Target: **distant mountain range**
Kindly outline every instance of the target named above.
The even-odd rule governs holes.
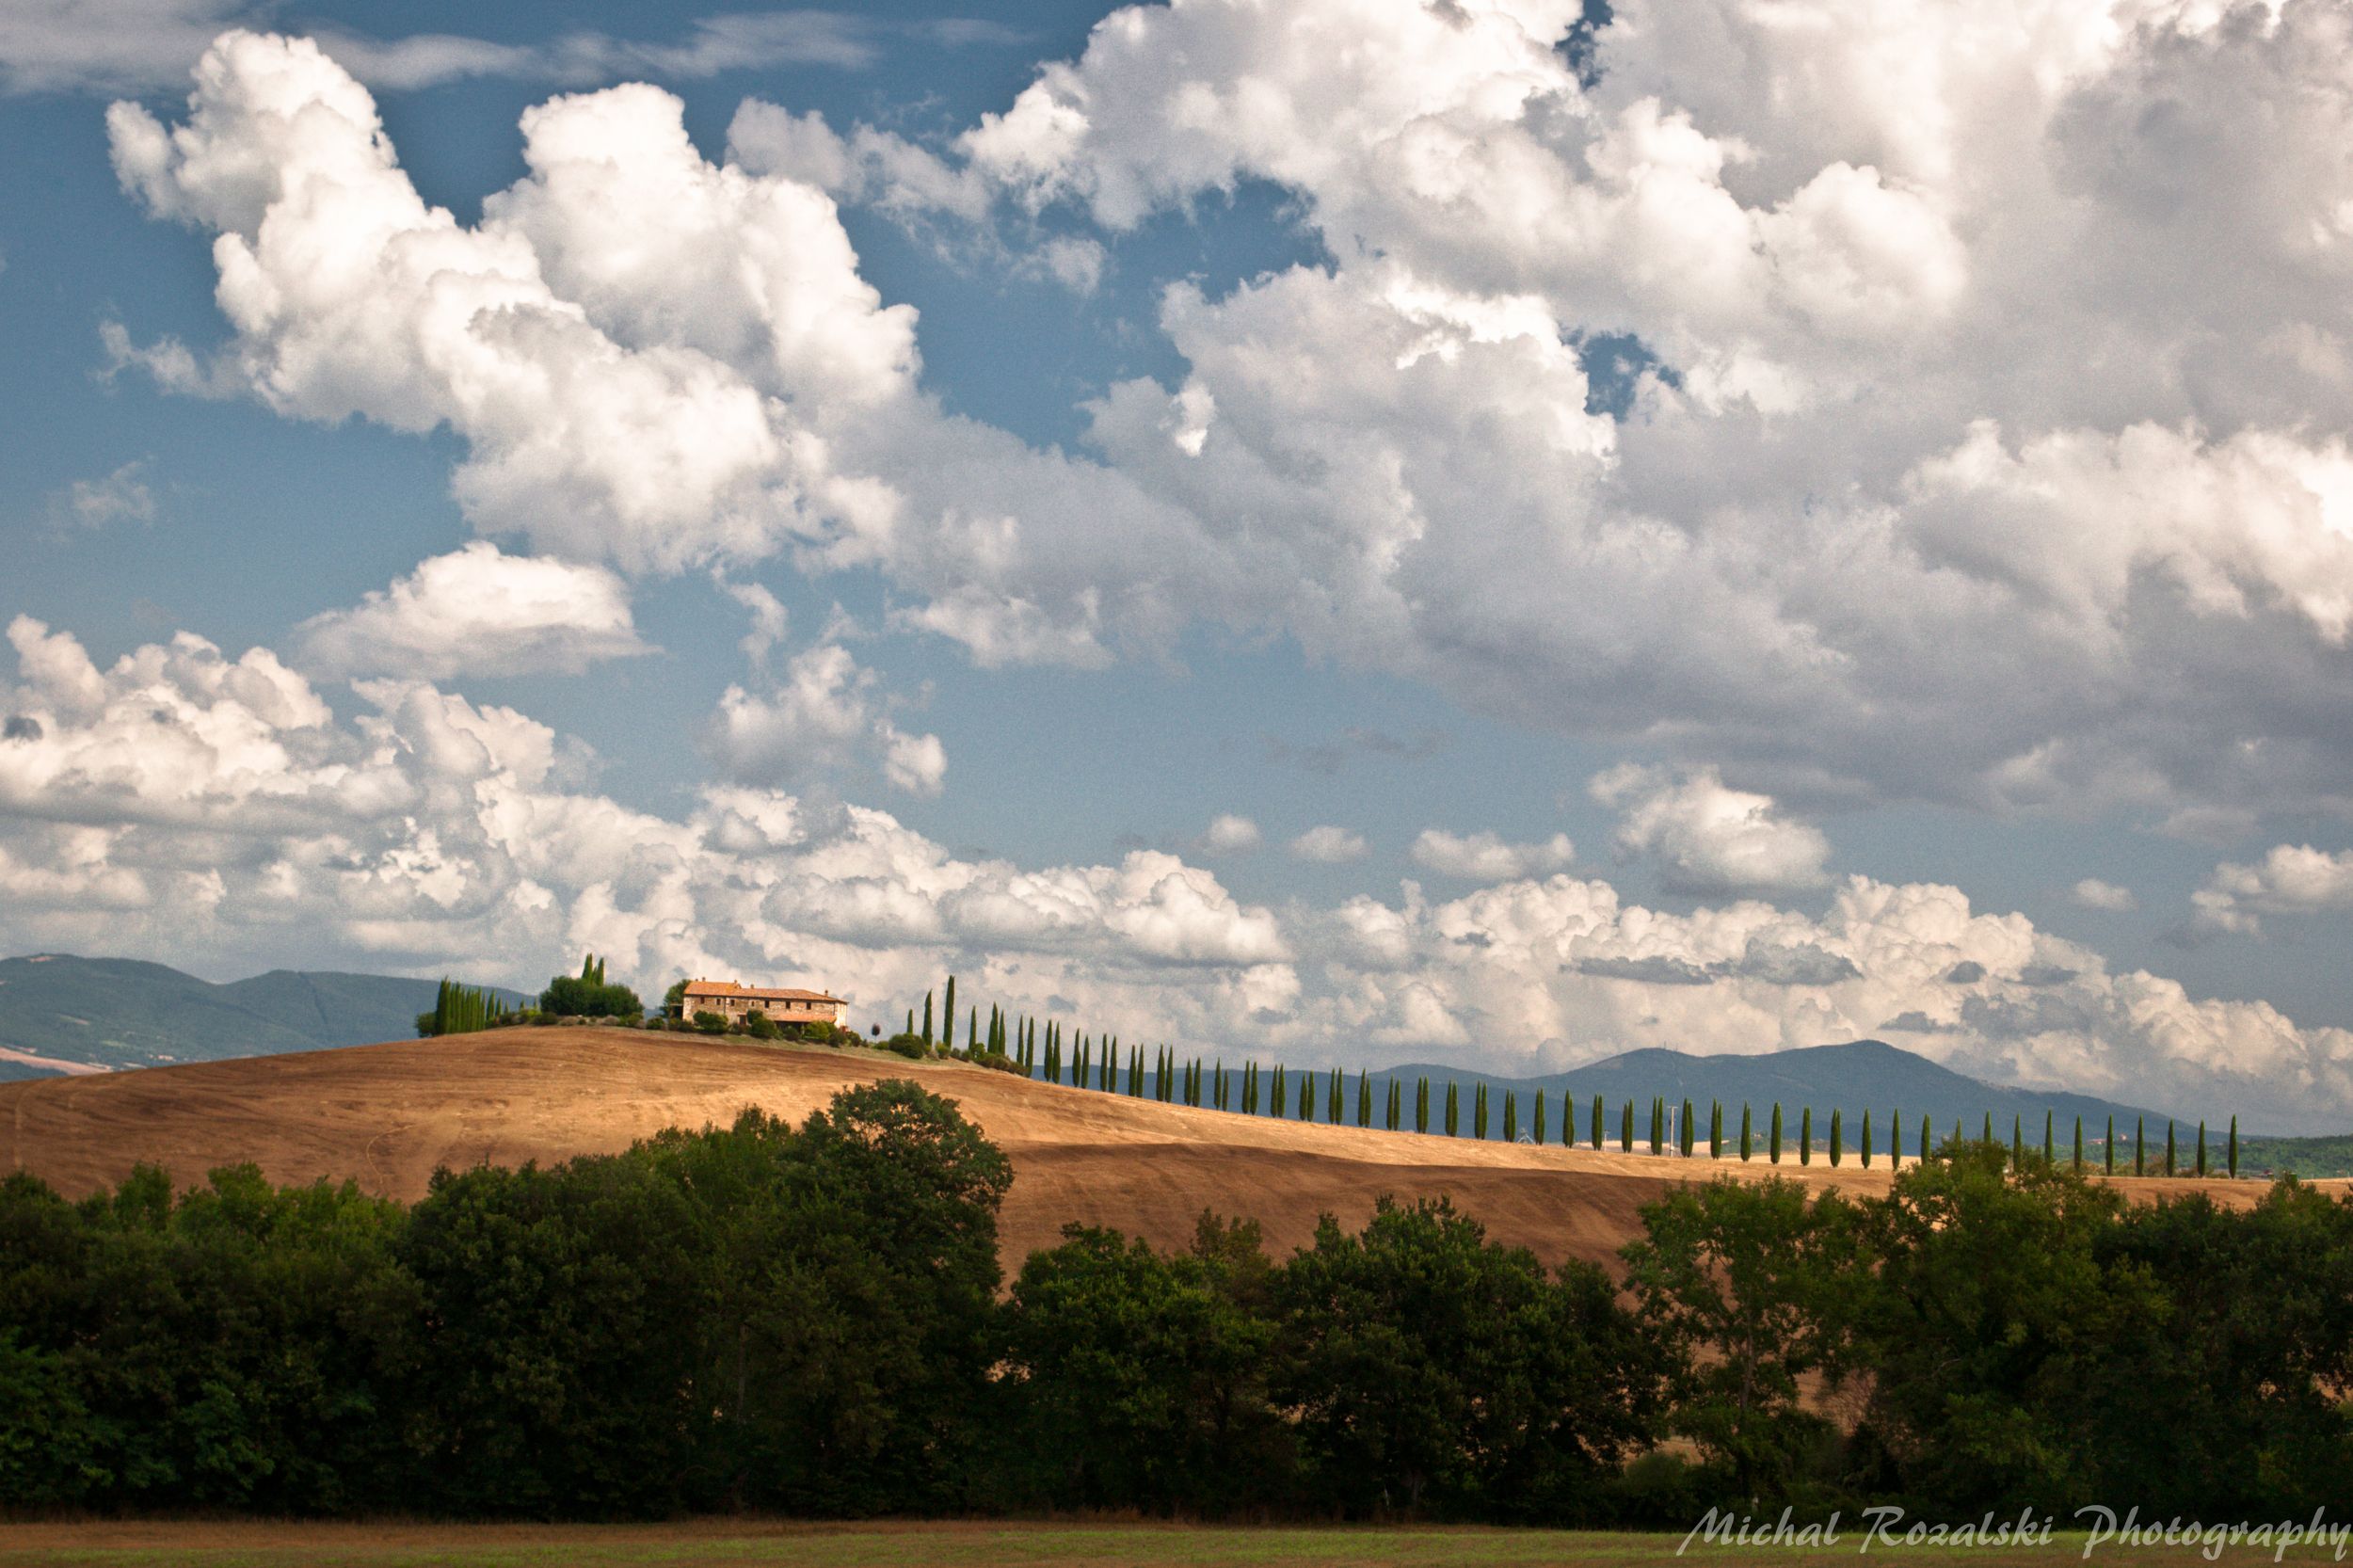
[[[277,970],[228,984],[214,984],[164,966],[133,960],[46,954],[0,960],[0,1079],[40,1076],[73,1068],[117,1069],[314,1049],[413,1037],[415,1016],[433,1007],[439,982],[372,975]]]

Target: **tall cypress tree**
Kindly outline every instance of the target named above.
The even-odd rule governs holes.
[[[912,1035],[915,1032],[915,1017],[914,1009],[910,1007],[907,1013],[905,1033]]]
[[[2073,1170],[2079,1175],[2084,1168],[2084,1145],[2082,1118],[2080,1112],[2074,1117],[2073,1148]]]
[[[2013,1170],[2022,1168],[2024,1163],[2023,1123],[2022,1117],[2014,1113],[2010,1165]]]
[[[1430,1106],[1429,1094],[1429,1083],[1427,1076],[1417,1078],[1415,1115],[1415,1132],[1424,1134],[1428,1133]]]
[[[2168,1177],[2174,1177],[2177,1173],[2176,1151],[2176,1124],[2169,1118],[2164,1175]]]
[[[2233,1112],[2229,1128],[2227,1152],[2228,1172],[2231,1178],[2235,1180],[2238,1175],[2239,1152],[2236,1117]]]
[[[927,989],[923,1003],[921,1018],[921,1037],[928,1044],[935,1036],[934,994]]]
[[[2137,1177],[2146,1175],[2145,1164],[2146,1142],[2145,1126],[2145,1117],[2137,1119],[2134,1162],[2134,1173]]]
[[[2113,1176],[2115,1173],[2115,1145],[2116,1142],[2114,1117],[2112,1112],[2107,1116],[2105,1137],[2104,1143],[2104,1162],[2105,1175]]]
[[[1751,1160],[1753,1154],[1753,1115],[1751,1107],[1745,1100],[1742,1107],[1738,1150],[1740,1160],[1744,1162]]]
[[[1475,1085],[1473,1115],[1473,1136],[1480,1141],[1485,1140],[1488,1121],[1487,1112],[1488,1101],[1487,1085],[1482,1081]]]
[[[1781,1162],[1784,1141],[1783,1111],[1780,1102],[1775,1101],[1772,1108],[1769,1139],[1769,1159],[1771,1163],[1777,1164]]]
[[[1533,1101],[1531,1109],[1531,1142],[1540,1146],[1545,1143],[1546,1131],[1545,1124],[1545,1093],[1540,1089],[1533,1093]]]
[[[1722,1156],[1722,1144],[1723,1123],[1722,1109],[1720,1100],[1712,1100],[1709,1131],[1710,1160],[1721,1160]]]
[[[2046,1119],[2042,1153],[2046,1164],[2055,1162],[2055,1150],[2053,1139],[2054,1129],[2054,1112],[2046,1107]]]
[[[1343,1123],[1343,1075],[1340,1069],[1334,1067],[1331,1072],[1326,1110],[1328,1125],[1338,1126]]]
[[[947,978],[940,1021],[941,1025],[940,1044],[950,1048],[953,1048],[953,1024],[956,998],[956,978],[952,974]]]
[[[1369,1128],[1372,1121],[1372,1101],[1369,1087],[1369,1071],[1361,1068],[1356,1101],[1356,1125],[1361,1128]]]
[[[1799,1157],[1801,1165],[1810,1165],[1813,1142],[1811,1128],[1811,1107],[1802,1107],[1799,1143]]]
[[[1665,1104],[1662,1096],[1655,1096],[1651,1110],[1651,1118],[1649,1144],[1651,1155],[1657,1156],[1662,1153],[1665,1130]]]
[[[1678,1154],[1687,1160],[1691,1157],[1695,1143],[1696,1120],[1694,1108],[1691,1100],[1688,1096],[1682,1101],[1677,1129]]]
[[[1983,1142],[1989,1144],[1993,1144],[1994,1139],[1993,1125],[1990,1110],[1985,1116],[1983,1131]]]
[[[1843,1149],[1842,1111],[1834,1107],[1832,1112],[1830,1133],[1830,1162],[1834,1169],[1841,1163]]]
[[[1630,1098],[1624,1103],[1621,1119],[1620,1139],[1622,1153],[1631,1154],[1634,1143],[1634,1106]]]
[[[1402,1129],[1402,1081],[1392,1075],[1386,1080],[1385,1106],[1385,1129],[1394,1133]]]
[[[1933,1151],[1933,1143],[1931,1123],[1928,1114],[1923,1112],[1919,1158],[1924,1161],[1930,1158]]]
[[[2198,1139],[2196,1149],[2196,1175],[2202,1178],[2207,1175],[2208,1168],[2206,1128],[2206,1125],[2202,1117],[2199,1125]]]
[[[1459,1124],[1458,1082],[1450,1077],[1446,1085],[1444,1114],[1444,1132],[1449,1139],[1458,1135]]]
[[[1603,1149],[1605,1138],[1605,1109],[1603,1097],[1598,1092],[1593,1097],[1592,1108],[1591,1128],[1591,1140],[1593,1150],[1598,1153]]]
[[[1859,1149],[1862,1167],[1866,1170],[1870,1168],[1873,1155],[1870,1112],[1866,1107],[1863,1114],[1860,1137]]]
[[[1899,1107],[1890,1119],[1890,1148],[1889,1152],[1891,1170],[1900,1171],[1902,1160],[1902,1118]]]
[[[1313,1085],[1312,1075],[1303,1072],[1299,1078],[1297,1095],[1297,1119],[1310,1122],[1313,1118]]]

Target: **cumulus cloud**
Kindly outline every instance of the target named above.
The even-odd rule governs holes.
[[[2087,877],[2078,881],[2070,891],[2071,902],[2079,907],[2091,910],[2119,913],[2135,911],[2138,906],[2137,899],[2130,888],[2095,878]]]
[[[1822,885],[1829,844],[1817,828],[1780,817],[1771,797],[1727,788],[1712,767],[1680,773],[1626,763],[1594,777],[1590,787],[1593,798],[1623,812],[1614,840],[1621,854],[1654,857],[1663,885],[1673,891],[1699,893],[1804,888]]]
[[[1262,845],[1263,838],[1260,828],[1253,820],[1236,814],[1226,813],[1215,817],[1196,843],[1197,850],[1204,855],[1219,856],[1236,856],[1254,853]]]
[[[116,106],[116,166],[153,211],[214,232],[232,344],[211,357],[166,342],[133,350],[176,386],[239,385],[293,416],[453,427],[468,445],[456,488],[478,527],[632,571],[785,555],[803,571],[877,568],[897,587],[891,625],[960,642],[978,662],[1087,664],[1165,648],[1198,616],[1291,635],[1313,655],[1407,675],[1519,720],[1727,764],[1799,804],[1900,797],[2186,822],[2185,814],[2345,808],[2353,747],[2353,309],[2347,0],[2314,0],[2261,16],[2177,8],[2111,27],[1899,6],[1787,28],[1728,0],[1688,27],[1628,3],[1593,38],[1597,74],[1555,47],[1583,14],[1566,0],[1455,8],[1214,4],[1132,8],[945,151],[762,104],[739,114],[728,164],[697,155],[667,94],[642,86],[553,100],[524,118],[525,176],[467,230],[415,198],[360,86],[308,45],[233,35],[206,56],[184,124]],[[1042,450],[942,409],[920,389],[914,316],[864,281],[832,200],[971,215],[1055,210],[1073,282],[1140,222],[1257,179],[1287,188],[1330,264],[1163,293],[1159,318],[1184,373],[1115,384],[1087,408],[1094,457]],[[1601,398],[1585,357],[1600,342],[1639,345],[1631,385]],[[2195,131],[2196,157],[2153,148],[2157,119]]]
[[[1573,842],[1564,835],[1556,834],[1545,841],[1510,843],[1490,830],[1462,835],[1432,827],[1419,833],[1408,852],[1413,863],[1437,874],[1465,880],[1493,882],[1564,870],[1574,859]]]
[[[119,521],[152,522],[158,512],[153,492],[143,476],[148,460],[136,459],[123,464],[102,478],[73,481],[53,503],[52,515],[83,527],[98,528]]]
[[[2252,934],[2260,931],[2262,915],[2295,915],[2353,908],[2353,852],[2330,854],[2309,845],[2275,845],[2261,861],[2250,865],[2229,862],[2218,864],[2204,886],[2193,893],[2194,923],[2208,930]]]
[[[940,793],[948,766],[944,745],[936,735],[904,733],[890,715],[891,703],[874,671],[862,666],[840,642],[824,639],[793,655],[767,690],[757,692],[733,684],[727,689],[707,734],[707,749],[724,776],[738,782],[766,785],[840,775],[876,765],[892,788],[922,796]]]
[[[625,584],[609,570],[554,560],[506,555],[492,544],[477,540],[450,554],[430,558],[385,590],[370,592],[357,607],[316,616],[297,628],[304,665],[329,676],[389,674],[438,680],[462,674],[579,673],[600,660],[652,652],[636,633]]]
[[[1330,865],[1344,864],[1362,859],[1369,852],[1369,845],[1362,835],[1336,824],[1320,824],[1307,829],[1290,841],[1289,852],[1295,858],[1314,863]]]

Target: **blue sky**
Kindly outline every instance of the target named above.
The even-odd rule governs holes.
[[[530,981],[589,944],[653,989],[680,970],[827,983],[883,1017],[952,967],[1013,1004],[1202,1047],[1352,1063],[1435,1056],[1535,1071],[1645,1045],[1745,1051],[1877,1033],[1973,1071],[2334,1126],[2353,1112],[2346,618],[2353,614],[2353,460],[2346,457],[2346,94],[2310,9],[2233,31],[2199,17],[2085,4],[2074,33],[2006,40],[1961,70],[1961,7],[1823,13],[1802,44],[1726,0],[1712,32],[1622,7],[1579,79],[1561,4],[1226,6],[645,15],[628,8],[304,8],[145,0],[139,24],[74,5],[0,19],[0,601],[16,664],[0,655],[0,945],[147,955],[217,977],[284,964]],[[452,315],[436,291],[456,276],[497,302]],[[2153,146],[2150,102],[2197,133]]]

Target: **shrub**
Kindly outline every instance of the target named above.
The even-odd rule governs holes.
[[[964,1059],[978,1066],[1025,1077],[1024,1069],[1011,1057],[1005,1053],[983,1050],[979,1052],[968,1054]]]
[[[728,1021],[722,1015],[708,1011],[698,1011],[694,1015],[693,1025],[698,1032],[708,1034],[717,1034],[725,1032],[728,1027]]]
[[[745,1032],[753,1038],[764,1041],[776,1041],[782,1035],[779,1028],[759,1010],[752,1010],[744,1021]]]
[[[922,1060],[930,1054],[930,1043],[920,1034],[911,1032],[904,1032],[893,1036],[882,1043],[883,1048],[911,1060]]]

